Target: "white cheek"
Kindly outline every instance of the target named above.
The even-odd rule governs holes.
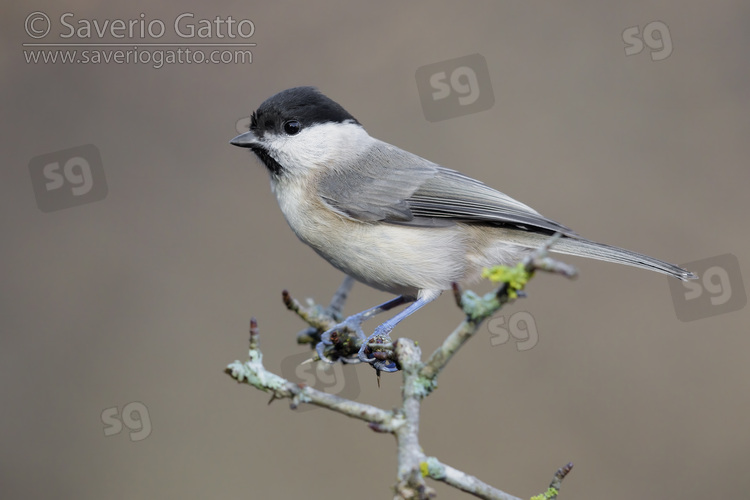
[[[266,140],[269,150],[277,161],[292,174],[301,174],[307,171],[320,169],[334,162],[346,162],[355,157],[363,150],[371,146],[374,141],[361,126],[351,123],[328,123],[315,125],[304,129],[294,136],[268,136]]]
[[[330,147],[326,147],[326,143],[316,134],[304,133],[307,131],[302,131],[297,136],[283,138],[283,143],[278,146],[279,162],[283,165],[293,169],[298,167],[305,168],[310,168],[320,163],[325,163],[330,155]]]

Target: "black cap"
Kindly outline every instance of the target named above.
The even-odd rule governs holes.
[[[269,131],[280,133],[284,123],[290,120],[298,120],[303,127],[323,123],[337,123],[350,122],[360,124],[357,120],[340,105],[323,94],[314,87],[305,86],[286,89],[265,100],[252,115],[250,129],[260,136]]]

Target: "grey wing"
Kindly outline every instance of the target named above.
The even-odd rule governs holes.
[[[457,221],[490,223],[515,226],[525,230],[549,233],[559,232],[571,236],[575,234],[571,229],[543,216],[530,207],[490,187],[479,181],[453,170],[439,167],[437,174],[425,182],[407,201],[416,220],[426,218],[446,218]]]
[[[357,157],[356,161],[324,176],[318,184],[318,193],[322,200],[336,212],[351,219],[363,221],[379,221],[423,227],[445,226],[460,222],[480,222],[518,227],[522,229],[548,233],[561,232],[567,235],[575,235],[572,230],[543,216],[531,208],[480,182],[460,173],[440,166],[418,156],[381,141],[376,141],[366,153]]]
[[[354,157],[353,161],[325,174],[318,183],[318,195],[334,211],[352,220],[369,221],[407,222],[414,220],[407,200],[429,179],[437,174],[438,166],[422,158],[380,141],[375,141],[372,147],[362,154]]]

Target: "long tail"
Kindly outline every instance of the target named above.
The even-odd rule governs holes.
[[[677,266],[636,252],[576,237],[563,237],[553,245],[550,251],[558,253],[589,258],[633,266],[658,272],[672,276],[684,281],[698,278],[695,274]]]

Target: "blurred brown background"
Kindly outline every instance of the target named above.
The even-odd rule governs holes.
[[[295,85],[314,85],[343,105],[377,137],[485,181],[589,237],[682,264],[732,253],[748,277],[748,172],[750,8],[746,2],[633,2],[618,6],[589,2],[321,2],[317,3],[199,2],[113,6],[81,1],[4,4],[0,58],[3,168],[0,172],[2,284],[0,288],[0,497],[7,498],[389,498],[396,467],[393,439],[369,431],[364,424],[321,410],[291,412],[284,401],[267,406],[268,395],[235,383],[222,372],[227,363],[246,358],[248,318],[258,316],[266,365],[279,372],[285,359],[307,352],[293,338],[304,325],[282,306],[281,289],[326,303],[343,276],[294,238],[269,191],[267,174],[248,152],[229,146],[236,124],[273,93]],[[515,337],[495,346],[488,330],[472,341],[441,376],[439,389],[424,404],[421,438],[426,452],[520,497],[544,491],[556,468],[571,460],[576,467],[564,485],[563,498],[746,497],[746,469],[750,463],[749,308],[679,322],[666,277],[628,267],[569,258],[581,271],[577,282],[540,274],[529,287],[529,297],[502,311],[507,326],[516,312],[531,317],[538,343],[524,351]],[[173,36],[170,24],[184,11],[199,19],[252,19],[253,64],[172,64],[156,69],[147,64],[26,64],[22,44],[36,41],[24,32],[24,21],[32,11],[44,11],[54,23],[47,41],[60,43],[60,14],[72,12],[70,20],[163,19],[168,31],[158,42],[186,42]],[[425,120],[414,74],[419,67],[477,52],[486,58],[496,103],[489,110],[437,122]],[[109,193],[101,201],[44,213],[37,207],[28,166],[34,157],[87,144],[99,148]],[[414,337],[428,353],[462,317],[447,295],[401,325],[396,334]],[[399,401],[399,375],[384,376],[381,390],[368,367],[346,367],[341,382],[361,400],[389,408]],[[623,31],[663,21],[673,48],[668,58],[650,47],[627,57]],[[356,312],[388,298],[358,284],[346,312]],[[464,496],[437,484],[440,499]],[[143,424],[120,417],[126,406]],[[748,282],[734,273],[733,291]]]

